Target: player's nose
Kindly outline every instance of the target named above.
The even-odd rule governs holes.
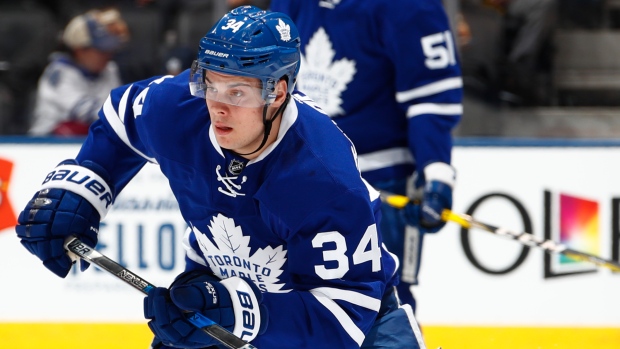
[[[228,104],[219,101],[213,100],[207,100],[207,107],[209,111],[210,114],[216,114],[222,116],[228,115],[230,110]]]

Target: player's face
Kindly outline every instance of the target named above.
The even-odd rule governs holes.
[[[75,50],[75,57],[78,64],[85,68],[89,71],[93,73],[99,74],[104,70],[111,59],[112,59],[113,55],[112,53],[103,51],[93,48],[84,48]]]
[[[223,148],[229,149],[241,154],[246,154],[255,151],[262,142],[264,129],[263,120],[263,103],[253,103],[257,97],[262,100],[261,95],[251,95],[260,92],[260,81],[255,78],[242,77],[207,71],[205,81],[208,87],[217,89],[218,93],[224,93],[220,98],[207,98],[206,101],[209,111],[213,129],[218,144]],[[238,98],[242,98],[241,103],[234,103]],[[252,155],[257,157],[260,152]],[[241,90],[241,94],[236,93]]]

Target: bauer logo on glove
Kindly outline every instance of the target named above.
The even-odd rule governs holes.
[[[75,165],[61,165],[47,175],[42,184],[42,189],[51,188],[58,188],[72,191],[88,199],[97,209],[103,219],[109,207],[113,202],[113,196],[109,187],[105,181],[99,179],[99,176],[92,171],[84,167]]]

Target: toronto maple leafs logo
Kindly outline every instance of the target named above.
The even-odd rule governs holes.
[[[204,257],[209,266],[215,274],[222,278],[237,276],[249,278],[264,292],[274,292],[279,293],[288,292],[288,290],[282,290],[283,285],[278,277],[283,273],[282,267],[287,260],[286,256],[287,252],[282,245],[275,248],[268,246],[264,249],[259,248],[251,256],[250,241],[250,236],[245,236],[241,227],[236,225],[234,219],[218,214],[211,221],[208,227],[215,242],[214,244],[205,234],[199,231],[196,227],[192,227]]]
[[[329,37],[321,26],[309,41],[305,48],[305,56],[301,55],[301,66],[298,81],[299,90],[311,97],[330,117],[334,117],[343,114],[341,94],[352,80],[356,72],[356,65],[355,61],[344,58],[333,62],[335,52]]]
[[[281,40],[287,42],[291,40],[290,26],[280,19],[278,19],[278,24],[276,27],[277,31],[279,32],[281,37],[280,38]]]

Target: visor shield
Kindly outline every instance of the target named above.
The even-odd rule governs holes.
[[[200,67],[196,61],[192,65],[190,76],[190,80],[189,84],[191,94],[194,96],[235,106],[252,108],[265,106],[266,102],[263,98],[263,90],[241,81],[221,82],[213,82],[205,81],[206,69]]]

